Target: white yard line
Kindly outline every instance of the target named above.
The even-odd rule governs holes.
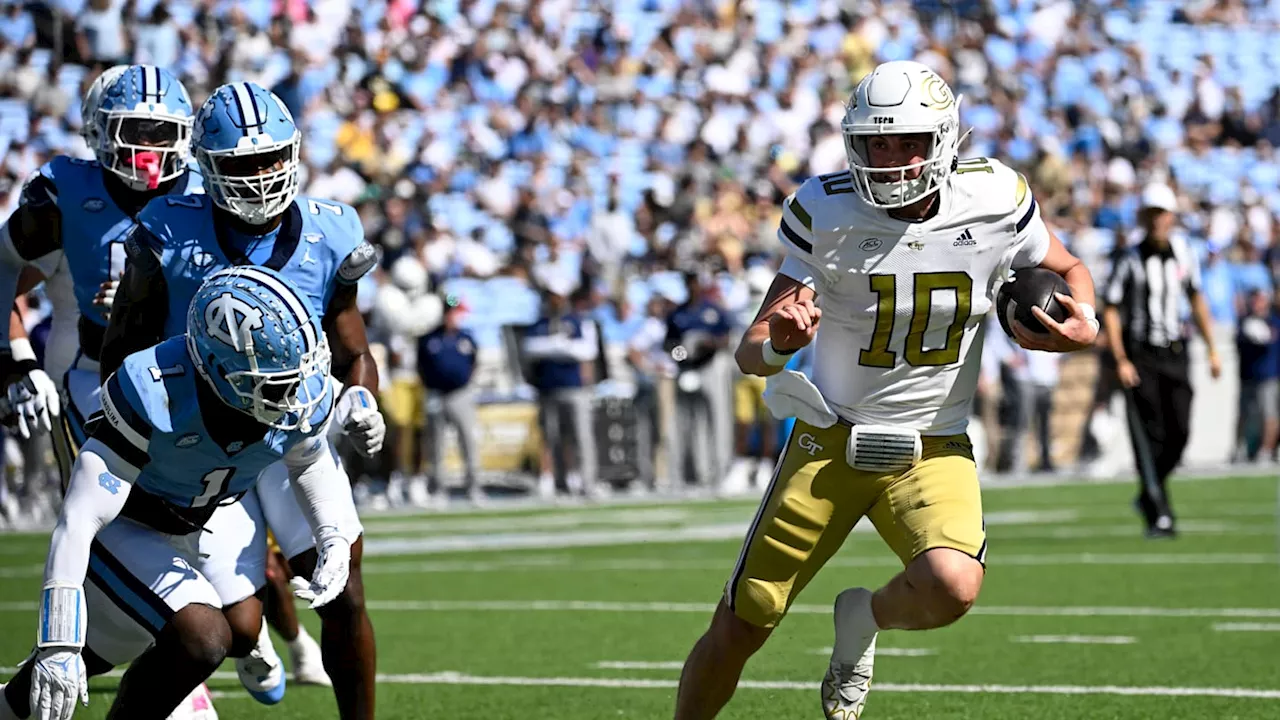
[[[876,652],[876,657],[921,657],[937,655],[937,651],[929,648],[902,648],[878,646]],[[809,654],[823,656],[830,656],[833,650],[832,646],[809,651]]]
[[[876,683],[875,690],[880,693],[1009,694],[1154,696],[1169,697],[1220,697],[1246,699],[1280,700],[1280,689],[1205,687],[1132,686],[959,684],[910,684]],[[673,679],[571,677],[536,677],[484,676],[447,671],[427,674],[378,674],[378,683],[417,685],[452,685],[597,688],[616,689],[675,689],[679,683]],[[811,692],[818,689],[817,682],[744,680],[738,684],[739,689],[788,690]],[[217,672],[212,677],[218,680],[236,680],[237,674],[230,672]],[[12,675],[16,668],[0,668],[0,674]],[[225,698],[241,698],[240,693],[230,693]],[[123,674],[117,671],[110,674],[114,678]]]
[[[1280,632],[1280,623],[1254,623],[1242,622],[1240,623],[1215,623],[1212,629],[1218,632]]]
[[[632,602],[569,600],[532,600],[454,601],[445,600],[381,601],[368,601],[369,609],[387,612],[603,612],[626,613],[678,613],[710,614],[715,606],[709,603],[677,602]],[[1034,616],[1049,617],[1111,617],[1280,619],[1280,608],[1190,608],[1075,606],[979,606],[969,610],[969,615],[1004,617]],[[788,611],[794,615],[830,615],[831,607],[825,604],[796,604]],[[28,612],[37,610],[36,602],[0,602],[0,612]]]
[[[1137,643],[1137,638],[1130,636],[1100,636],[1078,635],[1024,635],[1012,637],[1011,640],[1016,643],[1035,644],[1089,644],[1112,645],[1128,645]]]
[[[683,668],[684,661],[660,661],[656,662],[638,661],[601,661],[593,664],[593,668],[600,669],[623,670],[679,670]]]
[[[502,560],[480,560],[367,562],[363,568],[365,574],[495,573],[548,571],[582,573],[591,572],[660,572],[720,570],[727,573],[731,568],[724,559],[667,560],[652,558],[622,558],[603,560],[580,559],[569,555],[534,555]],[[1170,553],[1166,554],[1050,553],[1049,554],[989,555],[990,566],[1064,566],[1087,565],[1113,566],[1144,565],[1212,565],[1219,566],[1280,564],[1280,555],[1260,553]],[[869,568],[874,567],[900,567],[901,563],[896,557],[886,554],[878,557],[835,557],[827,563],[827,567]],[[44,566],[31,566],[40,573]]]

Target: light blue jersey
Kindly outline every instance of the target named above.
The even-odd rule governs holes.
[[[245,236],[221,221],[208,195],[154,199],[138,215],[137,245],[149,249],[158,259],[168,291],[168,314],[164,327],[165,338],[185,332],[186,310],[205,277],[219,270],[238,265],[259,265],[274,269],[297,286],[322,316],[339,285],[357,283],[376,263],[376,252],[364,239],[363,228],[355,210],[346,204],[300,197],[285,211],[278,229],[261,236]]]
[[[333,403],[332,386],[326,382],[323,400],[311,412],[309,422],[294,430],[266,428],[245,415],[241,426],[210,433],[200,403],[220,402],[212,391],[200,398],[198,387],[203,382],[189,356],[185,333],[129,356],[104,385],[102,418],[92,433],[137,474],[124,516],[173,534],[172,516],[176,515],[198,529],[222,500],[241,495],[254,487],[261,472],[301,443],[313,443],[317,453],[325,449],[323,434]],[[252,438],[253,432],[264,429],[265,433]],[[135,502],[139,489],[146,494]]]
[[[114,201],[106,186],[106,172],[98,162],[58,156],[40,168],[40,175],[52,184],[61,218],[61,243],[72,278],[76,302],[82,317],[105,329],[106,319],[101,308],[94,305],[93,300],[103,282],[122,277],[126,256],[124,246],[125,235],[134,223],[133,218]],[[177,198],[203,192],[201,176],[195,166],[190,166],[184,175],[177,179],[167,195],[160,199]],[[89,351],[96,356],[98,348]]]

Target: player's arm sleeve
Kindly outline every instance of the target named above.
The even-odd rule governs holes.
[[[780,272],[818,291],[825,277],[822,265],[815,253],[817,247],[812,218],[809,208],[816,207],[817,200],[813,196],[811,183],[806,183],[784,201],[777,236],[785,251],[785,257]]]
[[[143,404],[136,389],[127,375],[118,372],[112,374],[103,385],[100,395],[101,407],[100,415],[95,414],[96,421],[92,431],[92,438],[98,440],[102,447],[102,453],[110,458],[113,466],[120,476],[132,482],[149,462],[149,443],[153,428],[140,409]]]
[[[167,288],[159,257],[162,241],[143,225],[137,223],[125,240],[126,260],[125,271],[117,289],[100,356],[101,376],[105,379],[119,367],[128,355],[156,344],[161,340],[168,312]]]
[[[377,264],[377,253],[372,244],[362,238],[358,244],[343,260],[339,265],[336,275],[337,280],[340,285],[354,285]]]
[[[1014,195],[1015,207],[1013,215],[1015,242],[1018,248],[1013,260],[1013,269],[1036,267],[1042,263],[1049,250],[1051,239],[1050,233],[1040,214],[1040,208],[1024,176],[1020,173],[1016,173],[1016,181]]]
[[[42,172],[34,176],[23,188],[19,207],[0,227],[0,307],[12,307],[20,289],[21,277],[25,268],[32,267],[45,277],[52,275],[61,259],[61,220],[57,202],[57,190],[51,178]],[[9,350],[11,335],[6,325],[0,329],[0,352]]]
[[[118,466],[118,459],[96,439],[91,438],[80,451],[73,469],[58,521],[52,535],[44,576],[46,588],[51,583],[68,584],[78,587],[82,586],[86,576],[92,542],[99,531],[120,514],[133,486],[126,478],[128,472]]]
[[[284,459],[296,500],[306,516],[313,532],[319,537],[324,527],[342,530],[341,525],[351,503],[351,487],[339,470],[325,440],[328,428],[322,428],[289,450]]]

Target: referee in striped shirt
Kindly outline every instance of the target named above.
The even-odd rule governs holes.
[[[1177,209],[1175,193],[1166,185],[1154,184],[1144,188],[1138,215],[1142,240],[1117,260],[1105,293],[1104,325],[1116,364],[1118,378],[1125,389],[1128,421],[1139,477],[1139,494],[1135,504],[1146,522],[1148,537],[1174,537],[1175,525],[1166,484],[1168,476],[1179,463],[1188,439],[1192,396],[1186,340],[1180,313],[1182,295],[1190,301],[1193,320],[1207,345],[1211,374],[1216,380],[1222,368],[1214,343],[1208,307],[1200,291],[1200,272],[1196,258],[1180,236],[1173,234]]]

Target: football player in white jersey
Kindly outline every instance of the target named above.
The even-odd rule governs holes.
[[[984,316],[1011,270],[1038,266],[1061,274],[1075,298],[1058,296],[1071,315],[1061,324],[1037,312],[1049,331],[1037,335],[1016,324],[1017,341],[1026,347],[1064,352],[1090,347],[1097,333],[1090,273],[1046,228],[1024,177],[994,159],[959,160],[959,102],[943,79],[921,63],[898,61],[881,64],[856,87],[842,125],[850,170],[809,179],[786,201],[779,236],[787,256],[756,319],[735,354],[742,371],[770,377],[768,399],[772,412],[798,418],[707,632],[698,640],[683,669],[675,713],[677,720],[712,719],[732,696],[745,662],[760,648],[795,599],[862,517],[868,517],[905,568],[881,589],[850,588],[835,599],[835,647],[820,691],[825,717],[852,720],[862,714],[872,676],[876,636],[881,629],[934,629],[954,622],[968,612],[982,585],[986,546],[976,465],[965,430],[979,371]],[[813,378],[782,370],[792,354],[816,339]]]

